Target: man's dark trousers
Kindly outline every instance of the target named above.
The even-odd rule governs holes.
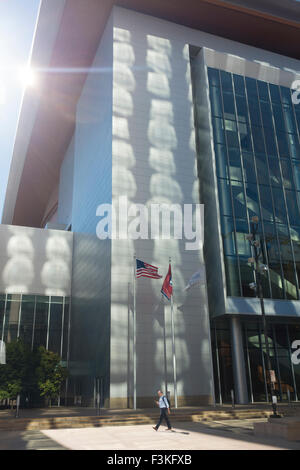
[[[170,428],[171,430],[171,425],[169,420],[168,417],[168,408],[164,407],[166,408],[160,408],[160,418],[158,424],[156,425],[156,429],[158,429],[161,424],[163,420],[164,418],[167,424],[169,430]]]

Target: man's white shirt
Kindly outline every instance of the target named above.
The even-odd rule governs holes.
[[[159,408],[169,408],[168,402],[165,396],[161,396],[159,399]]]

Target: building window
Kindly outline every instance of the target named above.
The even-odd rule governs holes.
[[[300,111],[292,103],[290,89],[217,69],[208,68],[215,151],[224,253],[224,258],[227,280],[227,295],[252,296],[253,292],[248,288],[253,276],[248,260],[248,254],[242,234],[249,232],[249,219],[255,215],[259,216],[263,239],[265,262],[269,268],[263,281],[265,296],[277,299],[299,299],[299,276],[300,258],[298,244],[293,233],[298,233],[293,227],[298,227],[300,218]],[[282,227],[285,229],[283,238]]]

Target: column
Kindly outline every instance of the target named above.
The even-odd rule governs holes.
[[[241,323],[239,318],[233,317],[231,320],[231,343],[233,366],[233,372],[235,391],[235,399],[236,403],[241,404],[245,404],[249,403],[248,396],[245,363],[242,334]]]

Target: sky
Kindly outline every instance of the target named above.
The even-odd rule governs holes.
[[[10,165],[20,109],[25,86],[24,76],[22,77],[22,70],[27,67],[39,8],[40,0],[0,0],[0,220],[1,220],[5,194]]]

